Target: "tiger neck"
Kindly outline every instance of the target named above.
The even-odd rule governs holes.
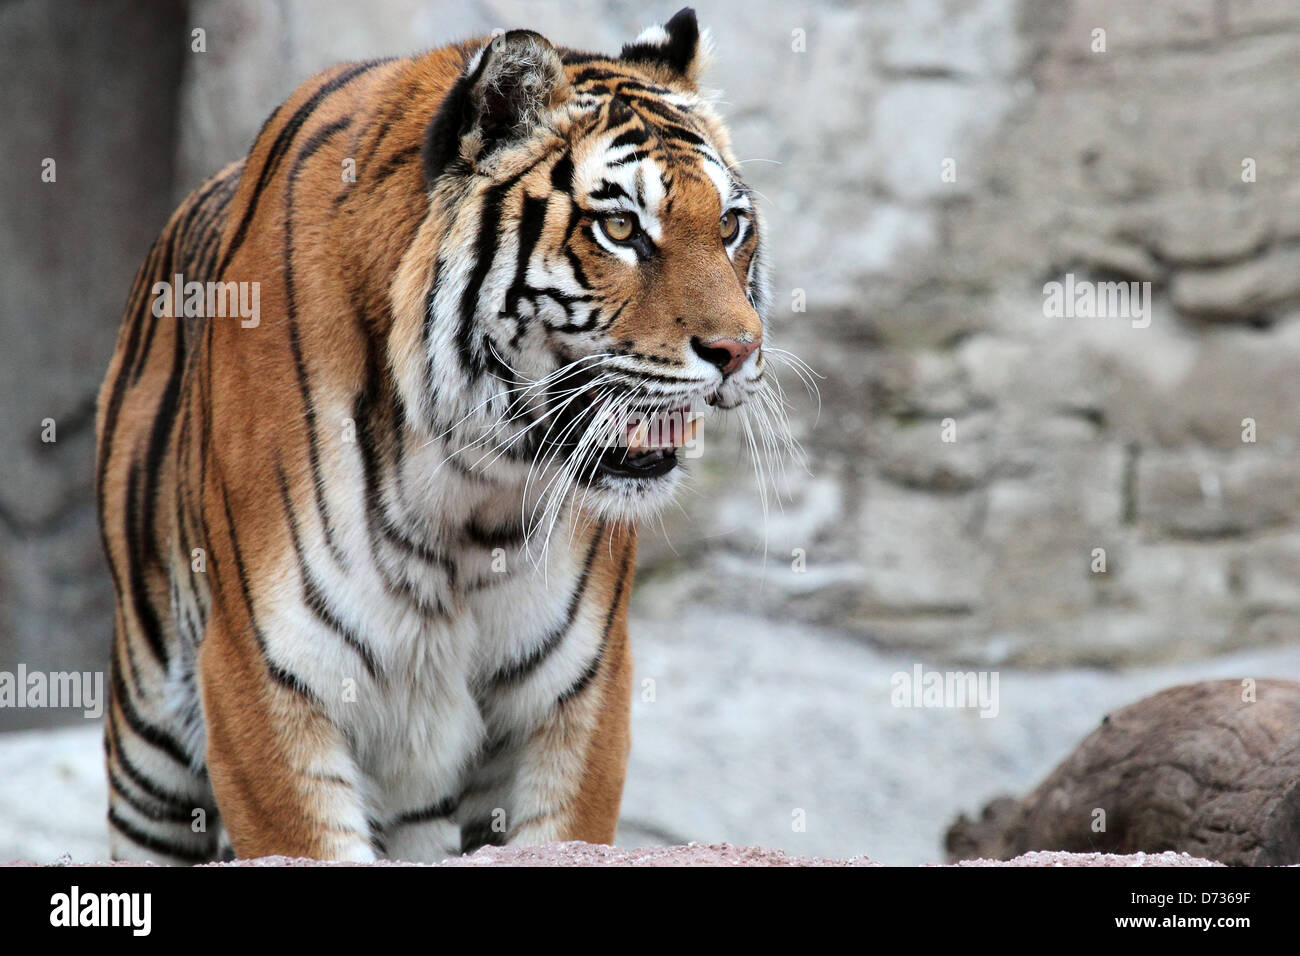
[[[394,402],[389,412],[397,418],[387,429],[387,440],[375,441],[373,470],[381,480],[375,482],[386,511],[412,541],[450,555],[471,552],[498,558],[522,556],[535,565],[555,549],[577,550],[592,529],[605,523],[582,508],[582,493],[569,491],[558,497],[549,473],[539,476],[496,457],[496,450],[486,450],[462,439],[457,444],[403,425],[400,405]]]

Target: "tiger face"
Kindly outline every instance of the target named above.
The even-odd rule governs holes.
[[[516,31],[499,36],[475,51],[428,129],[423,156],[432,212],[441,232],[425,305],[424,347],[416,356],[427,372],[405,376],[408,406],[428,409],[426,425],[470,471],[490,466],[496,481],[509,474],[540,495],[542,519],[578,494],[586,508],[613,518],[643,517],[669,500],[680,479],[680,450],[696,442],[701,419],[718,411],[757,410],[759,429],[778,427],[778,403],[765,393],[764,321],[768,299],[761,219],[751,191],[738,174],[725,128],[695,84],[708,52],[689,9],[641,35],[615,58],[557,49],[535,32]]]

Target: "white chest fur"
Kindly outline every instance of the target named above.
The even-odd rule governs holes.
[[[588,574],[596,549],[609,544],[571,526],[567,513],[555,525],[544,553],[529,552],[512,529],[521,526],[518,496],[445,469],[432,484],[423,477],[436,470],[417,459],[382,477],[376,506],[369,511],[355,507],[366,484],[358,461],[337,463],[353,472],[328,490],[329,534],[320,519],[302,517],[295,532],[296,544],[262,611],[268,656],[298,676],[319,701],[331,723],[345,736],[351,765],[318,768],[356,781],[365,793],[372,824],[383,826],[417,810],[455,801],[502,743],[525,738],[598,654],[605,614],[587,595]],[[428,828],[418,836],[405,834],[403,851],[415,858],[427,855]],[[497,793],[496,802],[509,803],[509,795]]]

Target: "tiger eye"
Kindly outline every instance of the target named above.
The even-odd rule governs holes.
[[[604,218],[602,223],[604,230],[609,238],[618,242],[628,241],[633,233],[636,226],[631,216],[623,214],[614,214]]]
[[[720,218],[720,232],[721,238],[725,241],[729,241],[735,237],[739,228],[740,219],[735,211],[728,211]]]

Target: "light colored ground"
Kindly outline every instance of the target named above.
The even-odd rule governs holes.
[[[440,865],[461,867],[546,866],[664,867],[669,866],[774,867],[874,867],[882,864],[862,856],[844,860],[790,856],[778,850],[756,847],[739,847],[726,844],[699,844],[629,849],[571,842],[541,846],[485,847],[471,855],[455,857],[442,861]],[[1032,852],[1006,862],[985,860],[967,861],[957,865],[985,867],[1215,867],[1223,864],[1175,852],[1124,855],[1093,853]],[[277,856],[205,865],[219,867],[391,866],[414,867],[431,865],[384,861],[366,864],[321,861]],[[150,864],[114,863],[110,866],[143,866]]]
[[[971,710],[904,709],[891,706],[891,674],[912,669],[916,658],[882,654],[841,635],[739,615],[687,613],[672,623],[643,615],[632,622],[638,667],[638,697],[634,706],[634,740],[619,843],[622,847],[695,841],[781,849],[794,856],[846,859],[863,855],[891,865],[942,862],[941,835],[955,813],[976,811],[994,794],[1026,791],[1095,726],[1104,713],[1172,684],[1212,678],[1300,678],[1300,647],[1242,653],[1231,657],[1118,673],[1081,670],[999,673],[998,716],[985,720]],[[0,735],[0,858],[49,862],[64,854],[82,862],[106,857],[101,739],[98,723],[68,729]],[[803,811],[804,831],[795,832],[796,811]]]

